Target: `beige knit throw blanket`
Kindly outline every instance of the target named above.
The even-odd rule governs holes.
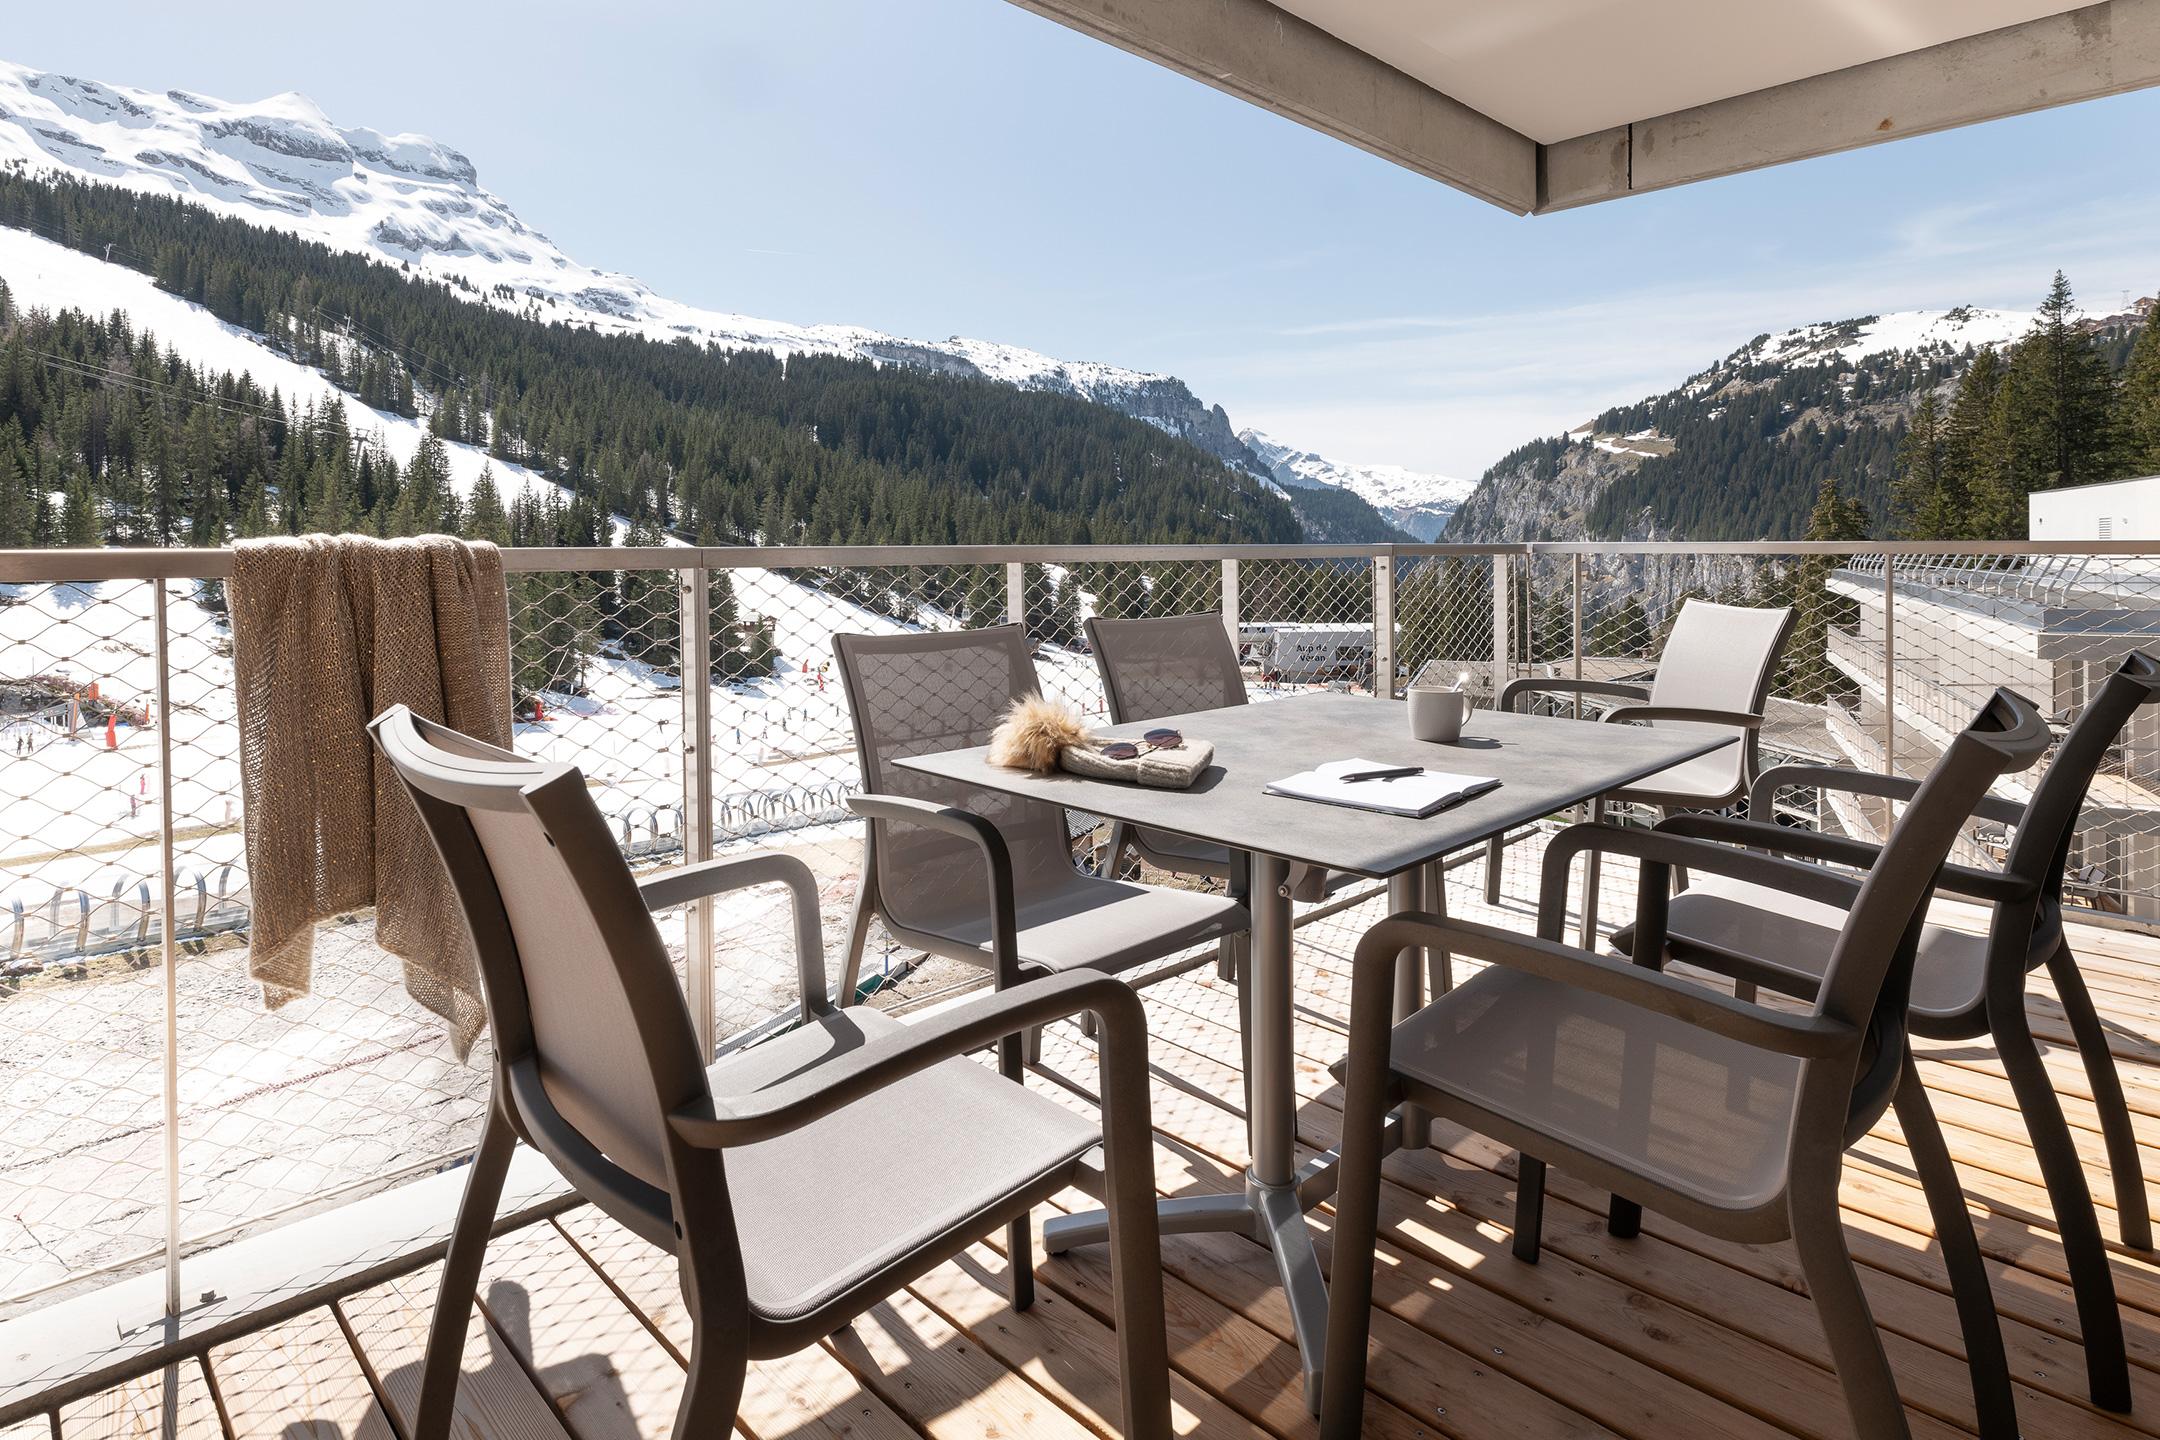
[[[273,1009],[309,992],[315,924],[374,904],[379,946],[402,958],[406,988],[419,1003],[445,1020],[461,1059],[484,1026],[484,1010],[466,925],[417,810],[365,731],[369,719],[395,703],[500,747],[512,742],[507,607],[501,556],[494,545],[435,535],[388,542],[350,534],[239,542],[227,590],[234,644],[246,853],[252,904],[250,972]]]

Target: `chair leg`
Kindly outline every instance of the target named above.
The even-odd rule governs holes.
[[[1838,1166],[1804,1184],[1797,1180],[1787,1199],[1793,1239],[1807,1289],[1815,1303],[1856,1436],[1874,1440],[1909,1440],[1910,1430],[1889,1364],[1846,1244],[1837,1199]]]
[[[1581,948],[1595,953],[1597,949],[1601,869],[1601,851],[1592,847],[1584,857],[1585,867],[1582,895],[1582,915],[1579,941]],[[1600,796],[1590,802],[1590,823],[1601,823],[1605,818],[1604,798]]]
[[[2015,1440],[2018,1433],[2014,1397],[2000,1327],[1986,1270],[1952,1160],[1911,1055],[1907,1056],[1893,1100],[1895,1110],[1926,1196],[1959,1315],[1982,1440]]]
[[[1226,936],[1218,942],[1217,962],[1216,966],[1218,979],[1227,983],[1235,982],[1237,978],[1237,967],[1234,936]]]
[[[1636,1238],[1640,1233],[1642,1214],[1642,1208],[1639,1203],[1615,1194],[1609,1197],[1607,1228],[1609,1234],[1617,1238],[1626,1239]]]
[[[1545,1188],[1545,1162],[1526,1154],[1519,1154],[1515,1228],[1511,1252],[1524,1263],[1537,1264],[1540,1255],[1542,1216]]]
[[[870,925],[875,909],[872,877],[866,872],[861,881],[852,909],[841,970],[841,987],[834,1003],[843,1008],[855,1004]]]
[[[1023,1042],[1023,1063],[1028,1066],[1039,1066],[1042,1060],[1043,1026],[1034,1026],[1025,1031]]]
[[[672,1440],[696,1440],[733,1434],[748,1366],[740,1350],[729,1346],[729,1353],[715,1354],[720,1347],[706,1344],[707,1326],[701,1324],[696,1327],[686,1381],[671,1432]]]
[[[1030,1216],[1022,1215],[1008,1223],[1007,1235],[1008,1271],[1008,1289],[1012,1309],[1017,1312],[1027,1311],[1035,1301],[1035,1283]]]
[[[2074,1294],[2085,1355],[2089,1393],[2095,1405],[2125,1413],[2132,1408],[2125,1345],[2111,1267],[2086,1178],[2057,1097],[2033,1039],[2022,1004],[1991,1006],[1989,1018],[1999,1056],[2023,1115],[2054,1211]],[[2024,998],[2019,984],[2016,999]]]
[[[1487,841],[1484,884],[1486,904],[1490,906],[1498,906],[1501,898],[1501,876],[1505,847],[1504,836],[1495,836]]]
[[[1435,999],[1453,989],[1452,953],[1444,947],[1427,947],[1427,999]],[[1424,883],[1424,902],[1427,910],[1443,919],[1448,918],[1445,857],[1428,863]]]
[[[1078,1020],[1079,1028],[1083,1037],[1091,1041],[1097,1037],[1098,1031],[1098,1023],[1092,1012],[1083,1012]]]
[[[2138,1142],[2114,1059],[2107,1046],[2105,1033],[2073,956],[2064,943],[2048,961],[2048,969],[2076,1041],[2087,1074],[2103,1132],[2117,1203],[2117,1224],[2124,1245],[2149,1252],[2154,1246]]]
[[[448,1440],[467,1335],[481,1267],[516,1137],[498,1102],[491,1100],[450,1238],[425,1353],[419,1399],[413,1429],[413,1440]]]

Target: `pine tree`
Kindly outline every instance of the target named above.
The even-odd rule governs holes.
[[[96,547],[103,543],[97,507],[87,472],[79,468],[73,468],[64,490],[64,505],[59,522],[58,545],[68,548]]]
[[[1948,539],[1957,537],[1967,521],[1967,504],[1962,483],[1951,467],[1946,424],[1932,390],[1923,396],[1897,453],[1898,473],[1891,490],[1891,512],[1898,539]]]
[[[2077,329],[2077,314],[2067,278],[2058,270],[2033,327],[2013,350],[2006,384],[2007,488],[2021,510],[2025,496],[2034,490],[2089,483],[2113,476],[2118,452],[2114,428],[2114,390],[2106,361],[2091,338]]]
[[[1794,627],[1777,693],[1802,701],[1821,702],[1843,679],[1827,658],[1829,629],[1854,623],[1854,603],[1829,591],[1827,578],[1843,557],[1831,555],[1808,555],[1796,563],[1793,585]],[[1834,477],[1824,478],[1809,517],[1805,539],[1813,541],[1853,541],[1865,539],[1869,520],[1864,506],[1842,494]]]
[[[2119,409],[2127,470],[2139,474],[2160,474],[2160,306],[2148,315],[2124,372]]]
[[[507,545],[510,540],[509,524],[491,465],[484,465],[471,491],[466,519],[465,532],[470,538],[490,541],[498,545]]]

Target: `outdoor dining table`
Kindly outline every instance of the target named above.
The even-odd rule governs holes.
[[[1444,885],[1425,880],[1431,861],[1734,742],[1734,732],[1692,727],[1604,724],[1544,716],[1477,710],[1456,744],[1423,743],[1410,737],[1405,706],[1378,697],[1307,694],[1104,729],[1111,738],[1167,728],[1214,745],[1213,763],[1190,790],[1172,791],[1056,773],[1041,776],[991,765],[984,746],[898,760],[906,769],[1222,845],[1248,857],[1251,934],[1247,1098],[1250,1162],[1243,1194],[1174,1197],[1159,1205],[1164,1234],[1235,1231],[1271,1248],[1284,1285],[1303,1362],[1307,1402],[1317,1411],[1326,1327],[1326,1289],[1304,1214],[1333,1192],[1333,1156],[1296,1167],[1292,929],[1289,866],[1299,862],[1387,882],[1390,912],[1445,908]],[[1497,778],[1501,785],[1425,818],[1411,818],[1266,794],[1267,784],[1328,762],[1357,759]],[[1050,1254],[1108,1239],[1100,1214],[1054,1218],[1044,1229]],[[1407,951],[1397,962],[1397,1019],[1417,1006],[1419,954]],[[1416,1116],[1391,1119],[1394,1134],[1422,1145]]]

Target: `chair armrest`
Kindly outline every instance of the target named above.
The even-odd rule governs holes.
[[[829,1012],[832,1007],[827,990],[821,920],[814,874],[798,857],[777,853],[764,853],[712,860],[648,876],[638,881],[638,890],[649,911],[656,912],[739,889],[770,883],[784,884],[789,888],[802,1010],[805,1018]]]
[[[1764,722],[1764,716],[1754,713],[1677,706],[1631,705],[1618,707],[1606,712],[1601,718],[1604,723],[1644,723],[1658,721],[1702,723],[1752,731],[1759,730]]]
[[[1881,855],[1883,847],[1872,842],[1764,822],[1690,812],[1669,817],[1654,827],[1658,831],[1749,846],[1758,849],[1869,869]],[[2038,887],[1999,872],[1946,863],[1937,874],[1936,890],[1993,903],[2011,904],[2032,898]]]
[[[790,1132],[942,1062],[986,1048],[1009,1034],[1090,1011],[1100,1020],[1106,1098],[1112,1090],[1138,1095],[1144,1105],[1148,1092],[1146,1018],[1139,997],[1125,981],[1097,972],[1075,972],[1035,979],[968,1002],[744,1097],[713,1097],[709,1111],[701,1105],[671,1112],[668,1125],[685,1143],[702,1148],[726,1148],[757,1143]]]
[[[1516,700],[1527,694],[1548,693],[1601,696],[1647,702],[1650,696],[1647,687],[1628,683],[1561,678],[1522,677],[1507,682],[1502,688],[1496,701],[1496,708],[1500,710],[1514,710]]]
[[[1748,816],[1768,820],[1769,810],[1777,789],[1787,787],[1833,790],[1907,802],[1917,794],[1921,782],[1907,777],[1842,767],[1787,763],[1764,771],[1753,781],[1748,798]],[[2011,827],[2023,823],[2026,807],[2004,797],[1987,794],[1974,806],[1974,815]]]
[[[908,798],[880,795],[851,796],[847,802],[852,810],[872,821],[926,826],[969,841],[979,849],[987,866],[994,982],[1001,988],[1019,983],[1016,908],[1012,867],[1008,847],[994,824],[968,810]]]
[[[1647,866],[1705,871],[1782,890],[1808,899],[1848,909],[1859,893],[1859,880],[1818,866],[1681,835],[1663,825],[1653,830],[1624,828],[1606,824],[1578,824],[1562,830],[1547,844],[1541,881],[1540,933],[1556,939],[1561,932],[1568,868],[1579,854],[1591,850],[1633,858]],[[1650,886],[1648,875],[1638,884]]]
[[[1446,950],[1616,999],[1755,1047],[1802,1058],[1822,1058],[1838,1054],[1858,1044],[1861,1030],[1829,1016],[1774,1011],[1626,961],[1605,958],[1561,943],[1470,922],[1422,914],[1391,916],[1368,931],[1357,948],[1353,970],[1362,995],[1369,970],[1379,982],[1391,982],[1394,959],[1403,949],[1422,946]]]

